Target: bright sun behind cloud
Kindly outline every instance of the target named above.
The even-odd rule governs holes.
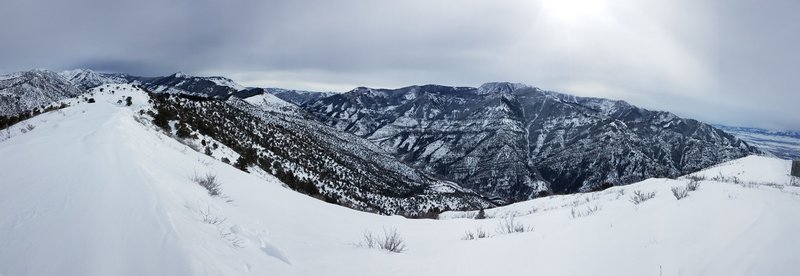
[[[611,15],[608,8],[608,4],[606,0],[545,0],[541,2],[542,14],[557,23],[564,24],[569,26],[582,25],[594,21],[608,19]]]

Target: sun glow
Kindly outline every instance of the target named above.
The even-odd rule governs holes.
[[[594,21],[606,19],[610,16],[608,9],[608,4],[606,0],[542,0],[541,5],[544,14],[559,23],[574,24],[588,23]]]

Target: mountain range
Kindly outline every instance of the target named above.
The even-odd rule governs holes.
[[[427,85],[390,89],[360,87],[345,93],[316,92],[269,88],[244,87],[225,77],[201,77],[178,73],[161,77],[144,77],[79,70],[55,73],[43,69],[0,76],[0,106],[5,117],[27,114],[37,107],[46,106],[71,97],[88,97],[102,89],[118,89],[114,84],[127,83],[150,94],[151,109],[141,111],[163,130],[188,143],[205,143],[197,150],[214,151],[208,142],[213,141],[237,152],[237,158],[228,162],[245,170],[276,175],[294,189],[333,203],[371,212],[419,216],[432,211],[478,209],[554,194],[582,192],[631,183],[652,177],[675,177],[743,156],[763,153],[759,149],[713,126],[691,119],[684,119],[667,112],[646,110],[621,101],[571,96],[517,83],[488,83],[478,87],[458,87]]]

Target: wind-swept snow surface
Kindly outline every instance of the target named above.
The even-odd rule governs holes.
[[[653,179],[601,192],[542,198],[485,211],[487,219],[473,220],[474,212],[447,212],[438,220],[415,220],[364,213],[329,204],[289,190],[272,176],[248,174],[196,151],[155,129],[137,110],[147,109],[147,96],[131,86],[123,85],[113,94],[95,94],[96,103],[73,103],[72,107],[40,115],[13,127],[11,138],[0,143],[0,275],[496,275],[800,275],[800,237],[800,188],[789,185],[788,161],[753,156],[727,163],[694,175],[706,177],[689,196],[677,201],[669,189],[686,186],[690,179]],[[396,229],[404,240],[408,251],[397,253],[358,247],[365,231],[380,235],[384,229]],[[215,174],[223,194],[215,198],[191,180],[194,175]],[[528,232],[501,234],[495,230],[510,216]],[[492,237],[463,241],[466,232],[483,229]],[[656,194],[652,199],[634,205],[630,200],[636,192]],[[131,107],[116,102],[129,95],[134,99]],[[21,133],[28,124],[36,127]]]

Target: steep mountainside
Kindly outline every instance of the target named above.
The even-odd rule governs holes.
[[[171,130],[170,121],[175,122],[176,133],[184,132],[186,137],[193,131],[212,138],[242,155],[233,164],[242,169],[255,167],[274,175],[298,191],[356,209],[379,213],[415,216],[434,210],[459,210],[492,207],[491,202],[453,183],[439,181],[403,164],[365,140],[330,129],[302,115],[286,109],[275,112],[276,108],[294,106],[284,102],[276,105],[274,101],[282,101],[269,94],[274,104],[268,105],[252,100],[257,106],[235,97],[225,101],[189,96],[154,95],[153,99],[157,124]]]
[[[590,190],[605,183],[625,184],[656,176],[676,176],[759,151],[727,133],[691,119],[683,119],[669,113],[645,110],[620,101],[578,97],[545,91],[521,84],[501,83],[488,83],[478,88],[439,86],[435,85],[415,86],[398,89],[373,89],[361,87],[347,93],[335,95],[302,106],[329,126],[369,139],[413,166],[458,182],[464,186],[496,199],[510,201],[522,200],[543,193],[566,193]]]
[[[85,92],[85,91],[75,86],[66,79],[54,72],[49,70],[36,70],[21,72],[0,76],[0,116],[12,116],[19,115],[37,108],[41,108],[49,105],[56,101],[78,96]]]

